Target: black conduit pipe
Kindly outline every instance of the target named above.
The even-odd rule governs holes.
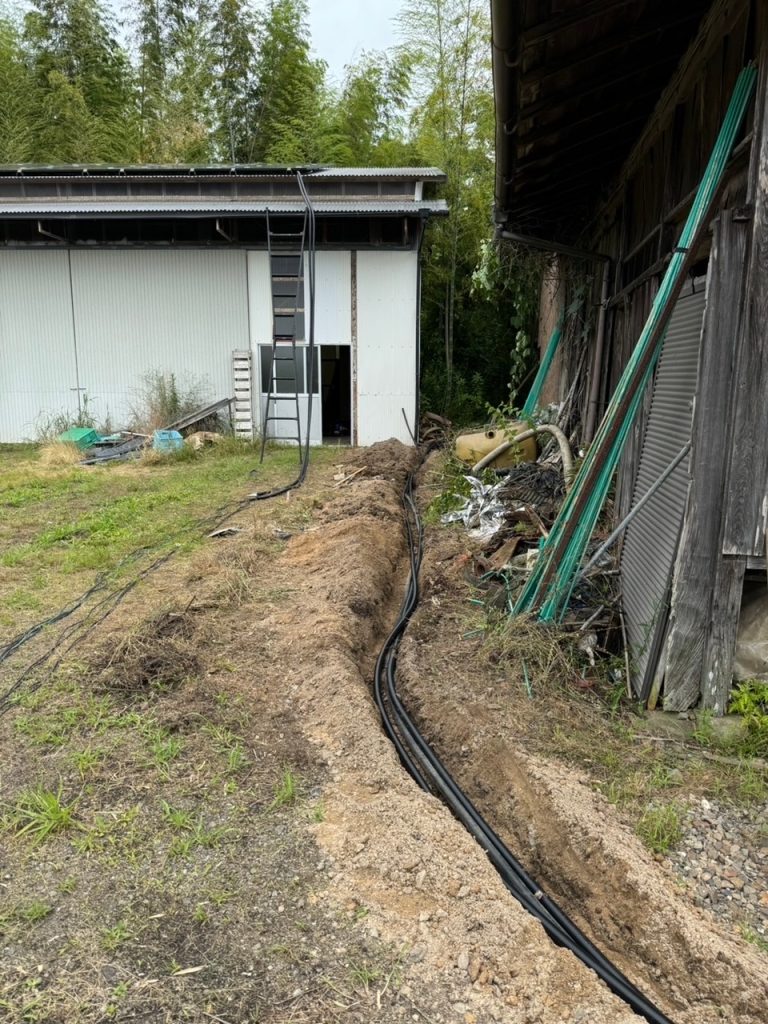
[[[374,694],[385,731],[393,743],[404,766],[421,788],[439,796],[480,845],[499,874],[506,887],[528,912],[540,922],[551,939],[558,945],[568,949],[600,977],[610,989],[650,1024],[672,1024],[671,1020],[648,999],[580,930],[562,909],[540,889],[455,781],[421,733],[399,697],[396,679],[397,655],[400,641],[419,600],[418,578],[423,554],[423,529],[413,495],[413,474],[409,474],[402,499],[405,527],[409,549],[410,571],[405,595],[397,620],[379,654],[374,673]]]

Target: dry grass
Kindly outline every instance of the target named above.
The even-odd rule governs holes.
[[[196,649],[200,643],[200,631],[189,612],[162,611],[102,649],[102,660],[95,659],[93,670],[94,681],[109,691],[118,692],[126,696],[142,697],[152,692],[174,690],[199,673],[201,663]]]
[[[76,465],[82,460],[83,454],[77,446],[71,442],[49,441],[40,446],[39,453],[39,463],[47,468],[67,467]]]

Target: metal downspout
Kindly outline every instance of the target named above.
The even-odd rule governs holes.
[[[426,229],[426,218],[424,217],[419,220],[417,251],[417,285],[416,308],[416,348],[415,371],[416,376],[415,385],[415,420],[413,428],[415,441],[418,445],[420,438],[420,406],[421,348],[421,313],[422,279],[421,253]]]

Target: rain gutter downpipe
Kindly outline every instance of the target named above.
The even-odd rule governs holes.
[[[586,421],[583,440],[587,446],[593,439],[597,418],[603,357],[605,345],[606,317],[609,294],[612,260],[607,254],[582,250],[578,248],[500,228],[498,232],[498,237],[532,248],[584,260],[596,260],[603,261],[603,270],[593,362]]]

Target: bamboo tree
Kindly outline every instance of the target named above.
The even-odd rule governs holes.
[[[275,163],[301,163],[317,159],[322,146],[317,129],[323,123],[325,64],[312,58],[307,24],[308,8],[306,0],[271,0],[258,20],[260,43],[256,60],[254,96],[254,120],[252,134],[252,150],[255,159]]]
[[[252,146],[252,129],[254,98],[254,76],[255,50],[253,41],[256,29],[254,13],[245,0],[218,0],[213,16],[212,41],[215,65],[214,108],[216,122],[214,130],[216,148],[223,158],[236,162],[249,162],[253,159]]]
[[[481,0],[411,0],[405,4],[400,18],[405,50],[410,56],[415,73],[415,111],[413,129],[417,146],[427,161],[440,166],[449,177],[444,191],[452,213],[448,221],[433,230],[430,245],[432,262],[425,292],[440,309],[445,385],[449,399],[453,388],[457,312],[459,277],[470,278],[480,257],[482,243],[489,238],[491,227],[493,122],[490,61],[490,28],[487,4]]]
[[[0,129],[0,162],[8,164],[34,161],[37,157],[39,148],[39,136],[42,126],[41,109],[42,99],[37,81],[28,56],[24,49],[18,24],[3,16],[0,20]]]

